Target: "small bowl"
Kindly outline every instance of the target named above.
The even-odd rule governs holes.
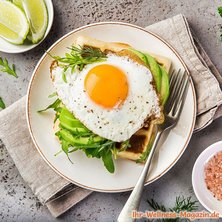
[[[195,194],[199,201],[206,209],[212,213],[214,211],[219,213],[221,218],[222,216],[222,201],[217,200],[213,195],[207,188],[205,181],[205,174],[204,170],[205,166],[210,159],[219,152],[222,151],[222,140],[218,142],[213,144],[207,148],[200,154],[195,163],[193,168],[192,175],[192,183]]]
[[[52,26],[54,17],[54,12],[53,5],[51,0],[45,0],[45,2],[48,12],[48,25],[44,36],[42,40],[36,44],[29,44],[15,45],[11,43],[7,42],[7,41],[0,37],[0,50],[1,52],[12,53],[20,53],[28,51],[36,47],[37,46],[45,39],[49,32]]]

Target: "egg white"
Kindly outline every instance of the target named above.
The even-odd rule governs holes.
[[[79,119],[89,130],[102,137],[118,142],[126,141],[128,139],[138,130],[144,125],[144,121],[150,116],[153,115],[158,118],[160,115],[161,110],[159,104],[159,99],[152,83],[153,78],[151,72],[145,67],[133,61],[126,57],[121,57],[111,54],[107,56],[107,61],[86,65],[82,71],[77,70],[72,74],[69,69],[66,73],[66,83],[62,77],[63,69],[60,67],[55,68],[52,72],[53,83],[59,97],[68,110],[73,113],[75,117]],[[84,80],[90,69],[101,64],[107,64],[115,66],[121,69],[126,75],[128,83],[128,96],[120,108],[107,109],[93,102],[88,95],[84,88]]]

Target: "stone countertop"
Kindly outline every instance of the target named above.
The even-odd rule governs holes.
[[[217,7],[222,5],[221,0],[204,0],[200,1],[190,0],[152,0],[148,1],[144,0],[122,0],[118,1],[112,0],[99,0],[92,1],[88,0],[84,1],[78,0],[54,0],[55,18],[51,32],[45,41],[33,50],[25,53],[12,55],[0,52],[0,56],[7,58],[10,63],[16,64],[17,71],[19,78],[17,79],[0,72],[0,95],[8,106],[26,94],[29,81],[33,70],[37,62],[49,46],[62,36],[72,30],[83,25],[103,21],[120,21],[132,23],[143,27],[153,23],[175,15],[182,12],[187,18],[191,27],[194,31],[205,49],[219,70],[222,70],[222,43],[219,39],[220,29],[222,23],[222,19],[218,16]],[[74,207],[58,219],[53,218],[45,207],[41,205],[33,195],[31,191],[25,184],[14,165],[12,160],[2,144],[0,144],[0,190],[1,194],[0,203],[0,221],[93,221],[101,221],[108,222],[115,221],[130,192],[116,194],[94,193],[86,199]],[[170,207],[174,204],[176,196],[183,195],[187,197],[191,195],[195,201],[196,199],[192,189],[191,176],[194,163],[199,154],[208,146],[213,143],[221,140],[222,119],[219,119],[204,130],[193,135],[190,143],[186,151],[176,165],[165,175],[161,179],[146,187],[144,191],[140,209],[144,212],[148,206],[146,202],[147,198],[152,198]],[[204,208],[200,205],[199,210]]]

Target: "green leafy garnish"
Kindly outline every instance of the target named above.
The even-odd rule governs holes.
[[[66,57],[55,56],[49,55],[58,62],[59,66],[63,67],[64,69],[64,73],[66,72],[69,67],[70,67],[72,74],[77,66],[80,71],[84,68],[85,65],[90,64],[97,62],[104,61],[105,57],[106,59],[106,54],[104,53],[99,49],[91,47],[77,47],[73,46],[70,48],[70,53],[66,53],[65,56]]]
[[[52,98],[56,96],[57,96],[57,92],[54,92],[48,96],[48,98]]]
[[[110,173],[114,173],[115,169],[113,161],[111,149],[106,149],[108,150],[104,150],[104,152],[102,156],[102,159],[106,168]]]
[[[65,83],[67,83],[67,81],[65,71],[63,71],[62,74],[62,78]]]
[[[61,103],[62,102],[58,99],[55,99],[57,100],[44,109],[36,111],[39,113],[46,111],[49,109],[54,109],[58,108]]]
[[[143,152],[139,158],[139,159],[136,160],[136,163],[144,163],[149,155],[150,152],[153,144],[153,142],[155,138],[155,134],[154,133],[151,137],[150,141],[147,146],[146,150]]]
[[[222,6],[221,6],[219,7],[218,8],[218,12],[222,18]]]
[[[75,118],[73,114],[64,107],[59,99],[58,99],[46,108],[37,112],[41,112],[45,111],[49,109],[53,109],[56,113],[55,117],[55,121],[59,118],[59,126],[58,124],[59,130],[55,133],[61,143],[62,151],[67,155],[68,159],[72,162],[70,158],[69,159],[69,154],[79,150],[83,151],[87,157],[92,158],[98,158],[102,159],[105,167],[110,173],[114,173],[115,169],[113,160],[113,156],[115,158],[118,152],[127,149],[130,145],[128,140],[121,143],[121,147],[117,149],[117,143],[113,141],[103,138],[95,134],[84,126],[79,120]],[[62,152],[58,151],[55,155],[57,155]]]
[[[5,109],[5,107],[6,107],[4,102],[3,101],[1,97],[0,98],[0,107],[1,109]]]
[[[163,205],[156,202],[154,199],[148,200],[147,201],[150,207],[154,209],[153,210],[157,211],[168,212],[174,212],[178,213],[181,211],[185,211],[190,212],[194,211],[198,209],[197,202],[199,201],[192,201],[191,198],[193,197],[190,197],[186,198],[182,196],[178,196],[177,198],[176,196],[175,206],[172,208],[167,208]],[[188,219],[174,218],[171,218],[167,219],[157,219],[153,221],[162,222],[174,222],[189,221]]]
[[[218,7],[218,12],[221,17],[222,17],[222,6]],[[222,42],[222,29],[221,31],[220,38]]]
[[[150,152],[151,146],[150,142],[148,146],[146,149],[141,155],[139,158],[139,159],[136,160],[136,163],[144,163],[148,156]]]
[[[18,77],[16,73],[15,66],[13,63],[11,68],[9,65],[7,59],[2,59],[2,57],[0,57],[0,67],[1,65],[0,71],[7,73],[10,75],[11,75],[17,78]]]

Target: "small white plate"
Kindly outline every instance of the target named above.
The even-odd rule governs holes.
[[[53,155],[62,148],[55,136],[53,130],[54,111],[50,111],[42,114],[36,112],[51,103],[54,99],[48,99],[48,95],[55,92],[50,77],[49,68],[53,59],[47,54],[44,54],[37,65],[33,73],[28,90],[27,111],[27,118],[31,137],[39,152],[47,163],[60,175],[71,182],[79,186],[93,190],[103,192],[120,192],[130,190],[134,187],[143,168],[143,165],[124,159],[117,159],[115,162],[115,173],[111,174],[105,169],[101,160],[94,158],[87,158],[83,152],[78,151],[69,155],[74,164],[69,162],[64,152],[56,157]],[[174,49],[158,36],[137,26],[125,23],[117,22],[104,22],[89,25],[76,29],[64,36],[51,46],[48,51],[53,55],[63,56],[67,51],[67,47],[71,46],[77,37],[81,35],[90,36],[107,42],[111,41],[128,43],[136,49],[143,51],[149,51],[172,59],[172,65],[175,70],[182,69],[187,69],[182,60]],[[178,124],[169,134],[163,145],[155,155],[149,180],[147,179],[146,184],[153,182],[165,174],[179,159],[185,150],[192,134],[195,122],[196,112],[196,101],[194,88],[191,79],[186,100]]]
[[[205,176],[204,169],[205,165],[214,155],[220,151],[222,151],[222,140],[218,142],[213,144],[207,148],[200,154],[195,163],[193,168],[192,175],[192,183],[194,191],[197,197],[200,202],[208,211],[212,212],[216,211],[216,212],[220,213],[220,217],[222,217],[222,201],[217,200],[213,195],[207,188],[205,181]]]
[[[54,12],[53,5],[51,0],[45,0],[46,8],[47,6],[48,16],[48,24],[47,29],[44,36],[42,40],[36,44],[32,44],[32,43],[27,44],[17,45],[10,43],[2,38],[0,36],[0,50],[1,52],[12,53],[20,53],[28,51],[36,47],[37,46],[45,39],[49,32],[52,26],[54,17]]]

